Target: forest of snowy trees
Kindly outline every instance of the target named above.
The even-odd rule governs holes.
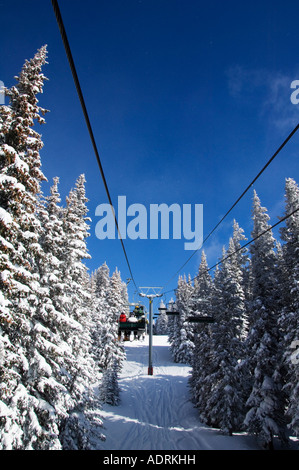
[[[42,183],[47,181],[41,170],[40,151],[43,145],[40,135],[33,128],[36,123],[43,124],[46,110],[38,106],[37,94],[42,92],[46,77],[41,73],[47,57],[47,49],[44,45],[31,60],[26,61],[14,87],[4,90],[10,104],[0,106],[0,385],[0,449],[69,450],[99,448],[99,442],[105,438],[100,406],[104,403],[115,405],[119,400],[118,376],[125,358],[124,346],[117,339],[117,320],[120,312],[128,312],[128,291],[117,269],[111,275],[106,262],[90,275],[84,261],[90,257],[87,248],[89,222],[84,174],[79,176],[62,206],[59,191],[59,177],[54,178],[47,197],[42,192]],[[299,378],[298,359],[294,354],[294,345],[298,347],[299,279],[299,211],[287,218],[280,230],[280,242],[274,239],[267,212],[254,191],[252,214],[252,242],[246,249],[244,232],[235,221],[232,236],[212,277],[203,251],[197,277],[193,280],[180,277],[176,293],[176,305],[179,315],[167,318],[164,312],[157,321],[156,333],[168,335],[174,361],[191,364],[190,390],[201,421],[228,434],[244,431],[257,435],[265,447],[271,448],[275,435],[286,445],[289,433],[299,435]],[[299,187],[290,177],[285,184],[285,216],[299,207]],[[214,317],[214,323],[199,324],[187,322],[190,315]]]
[[[243,431],[257,435],[264,448],[272,448],[274,436],[286,447],[289,435],[299,435],[299,370],[295,347],[298,351],[299,327],[299,210],[284,220],[284,226],[280,230],[280,242],[274,239],[266,208],[262,207],[259,196],[254,191],[252,214],[252,242],[246,247],[244,232],[235,220],[227,250],[223,249],[222,257],[212,278],[204,250],[196,279],[192,282],[191,278],[180,277],[176,293],[176,309],[180,314],[169,318],[169,341],[174,360],[178,362],[189,363],[192,367],[190,386],[193,402],[198,409],[201,421],[228,434]],[[285,216],[299,208],[299,187],[292,178],[287,178],[285,186]],[[213,316],[214,323],[191,323],[187,321],[189,316]]]
[[[43,124],[46,111],[38,106],[37,94],[42,92],[45,79],[41,69],[46,62],[47,49],[44,45],[31,60],[26,61],[14,87],[4,90],[10,104],[0,106],[0,368],[0,449],[98,449],[100,440],[104,438],[100,411],[102,402],[116,404],[118,399],[118,375],[124,355],[124,348],[117,340],[117,315],[128,306],[126,287],[117,270],[110,276],[106,263],[90,276],[83,260],[90,258],[86,244],[89,234],[84,175],[79,176],[64,205],[60,206],[59,177],[55,178],[46,198],[42,193],[41,185],[46,179],[41,170],[40,150],[43,146],[41,137],[33,128],[35,123]]]

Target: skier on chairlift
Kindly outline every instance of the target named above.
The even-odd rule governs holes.
[[[119,318],[119,322],[120,322],[122,323],[127,321],[127,319],[125,313],[122,312]]]

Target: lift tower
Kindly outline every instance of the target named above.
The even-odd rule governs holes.
[[[149,300],[149,356],[148,371],[148,375],[153,375],[152,353],[152,347],[153,325],[153,299],[157,297],[162,297],[163,294],[161,294],[157,293],[158,290],[161,291],[163,287],[140,287],[139,289],[145,291],[138,294],[142,297],[147,297]]]

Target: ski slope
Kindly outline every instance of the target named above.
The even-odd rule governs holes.
[[[101,413],[104,418],[104,432],[107,440],[100,446],[104,450],[245,450],[257,448],[254,440],[247,435],[225,436],[214,429],[208,428],[200,423],[197,411],[190,401],[188,386],[188,378],[190,374],[190,367],[182,364],[176,364],[172,361],[166,336],[153,336],[153,356],[154,376],[147,375],[148,359],[148,337],[143,341],[125,342],[127,359],[123,367],[119,382],[121,390],[121,402],[119,406],[104,405]]]

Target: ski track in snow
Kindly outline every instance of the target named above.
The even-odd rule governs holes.
[[[191,368],[183,364],[176,364],[172,360],[167,341],[167,336],[153,336],[153,376],[147,375],[148,361],[148,337],[143,341],[125,342],[126,358],[119,380],[121,392],[121,403],[117,406],[103,405],[102,415],[104,419],[104,432],[107,440],[100,445],[102,450],[215,450],[226,449],[243,450],[256,448],[254,441],[246,435],[230,436],[224,436],[217,430],[209,428],[201,424],[196,410],[190,400],[188,384]]]

